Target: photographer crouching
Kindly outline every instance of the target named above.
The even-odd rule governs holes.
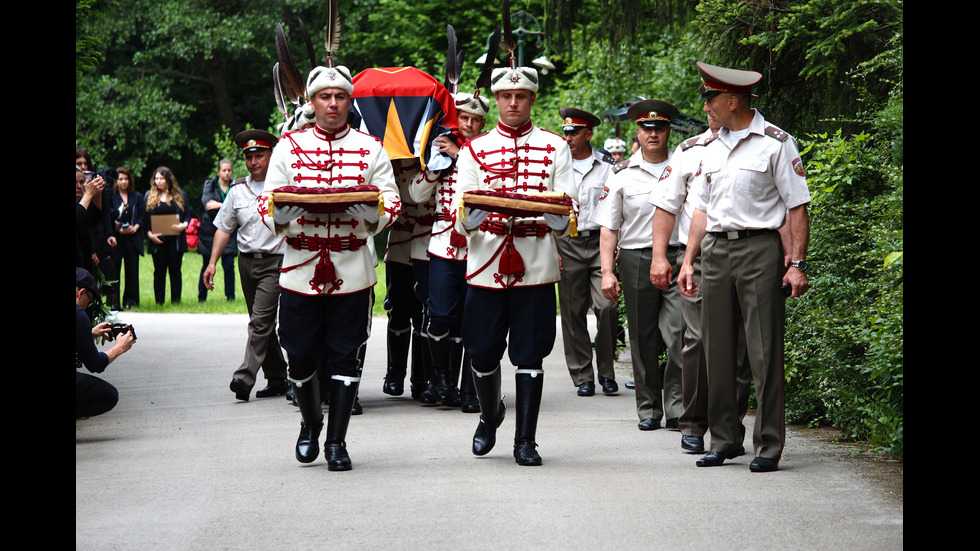
[[[132,326],[123,327],[118,324],[101,323],[93,327],[91,319],[86,310],[93,303],[97,304],[100,296],[100,291],[92,275],[83,268],[76,267],[76,418],[90,417],[102,414],[112,409],[118,401],[118,392],[114,386],[100,378],[77,371],[82,366],[94,373],[100,373],[113,361],[131,348],[136,339]],[[106,352],[99,351],[95,345],[94,339],[99,337],[114,340],[116,344]]]

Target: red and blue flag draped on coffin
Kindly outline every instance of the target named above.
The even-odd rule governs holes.
[[[429,165],[432,152],[431,141],[440,135],[458,131],[457,116],[452,96],[442,83],[426,73],[413,67],[391,67],[387,68],[370,68],[360,72],[353,79],[352,107],[361,119],[359,129],[381,139],[391,160],[416,157],[420,159],[423,171]]]

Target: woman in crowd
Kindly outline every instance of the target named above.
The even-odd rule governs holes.
[[[181,266],[183,254],[188,250],[185,232],[189,224],[190,216],[188,199],[186,193],[180,189],[178,182],[169,168],[162,166],[154,170],[152,186],[145,196],[144,205],[145,214],[143,223],[149,242],[147,248],[153,259],[154,267],[154,296],[157,304],[164,304],[165,285],[168,272],[171,282],[171,303],[180,303],[182,286]],[[152,222],[155,215],[175,215],[173,223],[169,225],[169,235],[165,235],[163,231],[155,234]]]
[[[120,166],[117,170],[118,176],[113,193],[114,225],[114,232],[117,237],[117,246],[112,249],[112,256],[121,276],[114,286],[116,304],[112,305],[114,309],[119,309],[120,287],[123,291],[122,307],[128,309],[139,305],[139,258],[144,252],[143,236],[141,230],[144,218],[144,195],[134,189],[135,181],[130,170]],[[121,287],[123,278],[126,286]]]

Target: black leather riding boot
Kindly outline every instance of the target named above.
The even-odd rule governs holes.
[[[481,410],[474,384],[474,376],[471,369],[469,369],[470,361],[469,354],[464,352],[462,363],[460,387],[461,409],[464,413],[479,413]]]
[[[474,369],[472,370],[474,385],[482,407],[482,411],[479,423],[474,435],[472,449],[474,454],[480,456],[487,454],[495,444],[496,430],[502,423],[505,416],[506,409],[501,396],[501,376],[499,363],[492,372],[482,373]]]
[[[432,404],[444,401],[448,392],[449,339],[444,337],[436,339],[423,333],[421,338],[425,345],[427,365],[428,382],[420,397],[419,401],[425,404]]]
[[[449,349],[447,361],[447,393],[443,405],[450,407],[460,407],[461,403],[460,394],[458,385],[459,383],[463,350],[462,341],[460,337],[447,337],[445,340],[449,341]]]
[[[329,471],[352,470],[351,462],[347,452],[345,439],[349,424],[353,405],[356,397],[360,379],[353,377],[332,376],[329,383],[330,393],[330,407],[328,413],[326,441],[324,449]]]
[[[295,453],[297,460],[303,463],[311,463],[317,458],[319,451],[318,439],[323,427],[323,416],[320,395],[320,386],[317,373],[315,372],[311,377],[301,382],[290,380],[294,395],[302,417],[300,433],[296,445]]]
[[[515,377],[516,381],[516,402],[517,414],[514,447],[514,456],[517,463],[524,466],[536,466],[542,464],[542,459],[535,449],[537,445],[535,441],[536,428],[540,407],[543,388],[543,379],[544,373],[539,363],[535,366],[519,366]]]
[[[413,330],[411,347],[412,353],[412,359],[410,379],[411,385],[411,396],[413,400],[419,400],[421,395],[426,388],[428,381],[431,376],[431,358],[426,357],[429,356],[428,343],[423,340],[420,332]]]
[[[404,379],[406,375],[409,350],[412,338],[412,333],[410,328],[395,330],[389,327],[387,331],[387,370],[382,389],[385,394],[396,396],[402,395],[404,391]]]

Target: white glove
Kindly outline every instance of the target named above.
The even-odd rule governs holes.
[[[379,218],[377,207],[373,207],[365,204],[356,204],[347,208],[345,212],[350,215],[361,218],[370,224],[374,224],[378,222],[380,217]]]
[[[301,207],[297,206],[277,206],[274,207],[274,220],[277,225],[285,225],[298,218],[307,214],[307,211]]]
[[[461,222],[463,226],[466,230],[471,230],[479,226],[486,218],[490,214],[489,211],[474,208],[466,207],[466,220]]]
[[[569,223],[569,215],[562,215],[547,213],[542,213],[548,226],[554,230],[561,231],[567,227]]]

